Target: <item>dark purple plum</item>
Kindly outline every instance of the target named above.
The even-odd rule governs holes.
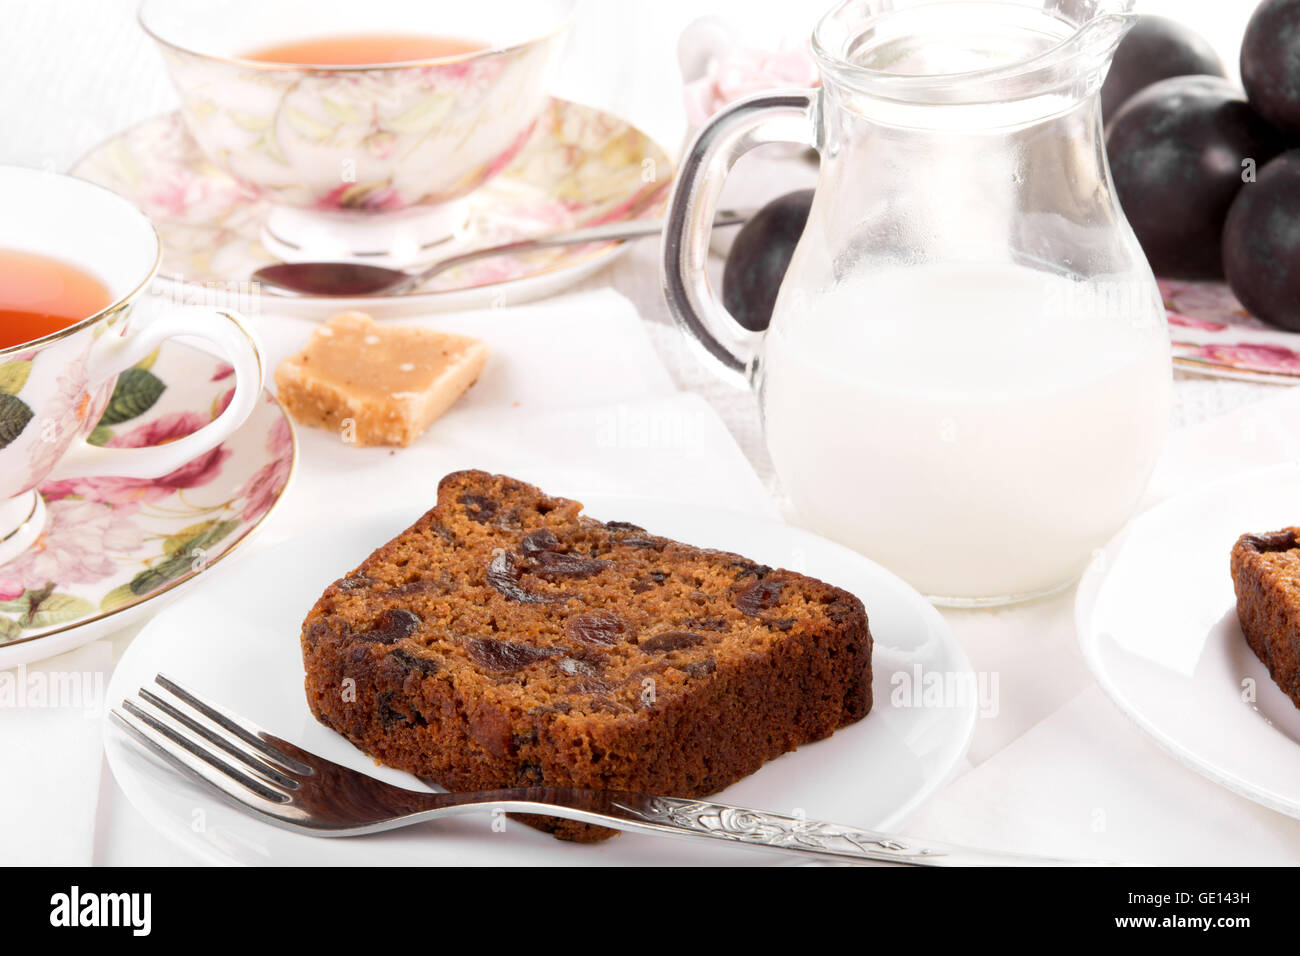
[[[1110,70],[1101,90],[1103,117],[1110,118],[1133,95],[1161,80],[1184,75],[1210,75],[1226,77],[1224,64],[1209,42],[1199,34],[1179,22],[1164,17],[1144,15],[1140,17],[1116,49]]]
[[[1300,150],[1292,150],[1273,160],[1259,171],[1257,181],[1243,185],[1229,212],[1223,238],[1223,259],[1228,282],[1242,304],[1256,316],[1272,324],[1293,331],[1300,331]]]
[[[1267,120],[1293,137],[1300,137],[1300,0],[1265,0],[1256,9],[1249,22],[1242,43],[1240,61],[1242,80],[1253,108]]]
[[[800,190],[777,198],[760,209],[741,229],[733,241],[724,269],[722,296],[724,306],[743,327],[752,331],[764,331],[768,326],[779,289],[808,218],[813,190]]]
[[[1107,128],[1107,152],[1118,198],[1154,271],[1165,278],[1212,279],[1224,277],[1220,243],[1227,212],[1243,183],[1247,169],[1261,167],[1285,148],[1280,134],[1249,107],[1243,92],[1228,80],[1207,76],[1186,76],[1162,80],[1131,98],[1110,121]]]

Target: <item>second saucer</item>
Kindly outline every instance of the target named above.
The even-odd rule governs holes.
[[[644,132],[610,113],[557,98],[550,101],[528,142],[506,169],[469,197],[468,222],[461,239],[438,247],[441,255],[574,227],[655,217],[662,213],[675,166],[668,153]],[[252,271],[278,261],[263,245],[260,232],[270,208],[205,159],[175,113],[146,121],[101,144],[75,164],[71,173],[105,186],[136,203],[155,223],[165,248],[162,276],[247,297]],[[401,296],[352,299],[281,296],[266,288],[267,308],[319,318],[357,307],[385,317],[521,303],[554,294],[607,265],[624,247],[617,243],[543,250],[481,261],[450,271]]]

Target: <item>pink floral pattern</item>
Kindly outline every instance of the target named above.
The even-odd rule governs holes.
[[[113,554],[133,552],[143,545],[143,532],[121,511],[108,504],[87,500],[66,499],[48,503],[48,523],[45,531],[30,548],[16,559],[0,566],[0,594],[11,600],[27,590],[39,589],[52,582],[62,585],[97,582],[112,575],[117,567]]]
[[[55,392],[42,407],[40,417],[28,426],[38,430],[40,440],[34,443],[28,463],[28,478],[26,484],[28,488],[47,474],[67,450],[72,441],[81,435],[89,411],[90,399],[86,392],[85,364],[78,363],[69,366],[57,378]]]
[[[1236,298],[1226,284],[1222,282],[1157,279],[1158,285],[1167,308],[1176,314],[1217,323],[1267,329],[1266,324],[1251,316]]]
[[[464,240],[465,248],[512,241],[541,231],[657,216],[665,207],[675,168],[669,154],[640,130],[608,113],[553,98],[529,134],[499,158],[483,175],[493,176],[467,199],[470,219]],[[176,113],[142,123],[96,149],[75,166],[73,173],[117,191],[141,206],[158,228],[164,247],[163,274],[183,276],[195,283],[242,283],[255,270],[275,261],[259,243],[267,204],[204,158]],[[527,279],[589,263],[594,257],[614,255],[616,243],[595,247],[570,247],[479,261],[439,275],[407,295],[456,291]],[[384,205],[392,200],[379,186],[373,194],[356,192],[360,202]],[[394,147],[395,140],[381,135],[365,148],[383,151]],[[360,188],[359,184],[337,184],[331,189]],[[341,191],[328,201],[343,201]]]
[[[396,211],[405,208],[407,204],[398,191],[390,183],[370,184],[363,188],[358,188],[356,184],[344,183],[324,194],[315,202],[315,208],[326,210],[345,208],[366,210],[371,212]]]
[[[687,83],[683,90],[688,121],[692,127],[699,127],[713,115],[727,105],[749,95],[790,87],[808,88],[820,85],[820,75],[805,43],[784,42],[776,50],[737,46],[712,59],[704,76]]]
[[[143,505],[169,497],[178,490],[199,487],[213,481],[219,476],[222,464],[232,453],[223,446],[218,446],[163,477],[151,479],[97,476],[60,480],[47,483],[40,488],[47,501],[74,496],[111,505],[124,512],[134,511]],[[107,447],[135,448],[161,445],[192,434],[210,420],[197,412],[177,412],[154,419],[106,442]]]
[[[46,502],[47,524],[37,541],[19,557],[0,566],[0,643],[33,637],[130,606],[196,574],[256,529],[285,491],[296,455],[291,425],[275,399],[267,394],[245,424],[222,444],[161,478],[145,479],[99,476],[46,482],[38,488]],[[153,447],[187,437],[210,421],[228,399],[229,367],[201,352],[168,341],[160,350],[151,371],[161,386],[149,407],[135,410],[134,418],[102,419],[91,439],[110,448]]]
[[[242,521],[251,522],[262,517],[279,498],[289,479],[292,461],[292,438],[291,429],[287,419],[281,419],[273,425],[266,443],[267,450],[273,460],[262,468],[239,489],[236,496],[245,499],[246,503],[241,515]]]
[[[1159,283],[1173,336],[1172,346],[1175,363],[1185,368],[1211,374],[1276,381],[1300,380],[1300,334],[1277,329],[1250,314],[1239,302],[1225,283],[1159,279]]]
[[[476,188],[517,151],[521,137],[547,105],[543,79],[561,41],[551,35],[503,50],[441,63],[348,70],[272,67],[249,63],[229,63],[165,47],[163,60],[181,97],[181,112],[188,130],[209,160],[248,189],[273,202],[299,207],[335,210],[389,211],[457,198]],[[171,207],[184,202],[191,187],[173,178],[162,178],[151,188],[157,201]],[[342,168],[353,172],[348,182],[339,183]]]
[[[1219,332],[1231,327],[1226,323],[1208,320],[1196,319],[1171,311],[1167,313],[1167,318],[1170,325],[1203,331],[1214,332]]]
[[[1300,353],[1284,346],[1264,344],[1248,344],[1196,345],[1192,343],[1176,343],[1175,347],[1180,349],[1180,357],[1189,360],[1200,360],[1209,364],[1265,373],[1277,373],[1300,376]]]

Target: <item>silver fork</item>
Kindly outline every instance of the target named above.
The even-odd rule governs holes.
[[[1069,865],[1084,862],[1013,855],[924,842],[846,826],[698,800],[616,791],[537,787],[463,793],[417,792],[399,788],[312,754],[264,730],[159,674],[152,688],[142,687],[137,698],[126,699],[111,714],[134,738],[184,774],[210,786],[230,802],[271,824],[320,837],[359,836],[451,815],[494,810],[548,815],[633,832],[703,839],[830,860],[913,865]]]

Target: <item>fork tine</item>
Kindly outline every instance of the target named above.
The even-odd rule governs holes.
[[[122,702],[122,708],[113,708],[110,713],[134,737],[180,771],[213,787],[237,802],[274,815],[290,800],[289,796],[231,766],[219,757],[178,733],[143,711],[129,699]]]
[[[269,781],[284,788],[299,789],[299,781],[289,776],[249,751],[240,738],[234,741],[227,735],[202,724],[148,689],[142,687],[139,692],[141,698],[182,726],[239,761]]]
[[[296,774],[306,775],[314,773],[313,769],[275,746],[270,741],[279,739],[245,718],[240,717],[208,701],[159,672],[155,677],[155,682],[174,697],[200,713],[208,719],[258,751],[264,756],[279,763]]]

